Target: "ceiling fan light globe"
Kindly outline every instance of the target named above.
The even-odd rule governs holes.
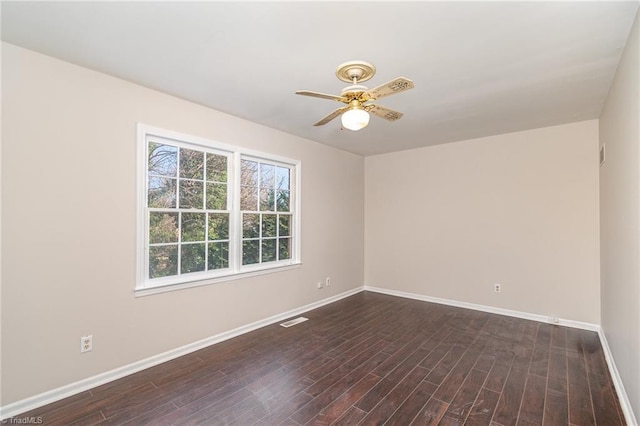
[[[343,127],[349,130],[356,131],[361,129],[367,126],[369,122],[370,117],[369,113],[364,110],[360,108],[352,108],[347,111],[342,115],[341,120]]]

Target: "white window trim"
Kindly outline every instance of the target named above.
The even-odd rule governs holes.
[[[301,176],[301,161],[248,149],[194,136],[137,123],[137,175],[136,186],[137,208],[136,247],[136,280],[134,292],[136,297],[223,282],[298,268],[301,264],[301,204],[300,200]],[[157,279],[152,282],[147,279],[148,259],[148,248],[145,246],[148,232],[146,209],[147,140],[148,136],[172,140],[179,146],[181,142],[205,148],[228,152],[231,165],[229,172],[230,209],[230,257],[229,268],[218,272],[195,273]],[[290,260],[242,266],[242,229],[240,207],[240,166],[242,156],[252,157],[270,162],[276,162],[293,167],[295,171],[295,179],[291,188],[293,196],[293,230],[291,256]]]

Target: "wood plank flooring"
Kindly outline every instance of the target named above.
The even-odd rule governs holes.
[[[624,425],[624,420],[596,333],[373,293],[364,292],[304,314],[310,320],[290,328],[271,325],[15,417],[41,417],[45,425],[364,425],[485,425],[498,426],[521,425]]]

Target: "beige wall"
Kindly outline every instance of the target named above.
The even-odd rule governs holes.
[[[365,285],[542,315],[554,315],[560,318],[598,324],[600,320],[598,228],[598,123],[594,120],[370,157],[365,158]],[[500,295],[493,292],[494,282],[503,285]]]
[[[222,332],[323,299],[363,285],[363,158],[355,155],[267,128],[111,77],[3,43],[2,48],[2,231],[2,406]],[[137,122],[300,160],[302,164],[302,267],[294,270],[134,299],[136,222],[136,126]],[[94,338],[94,352],[79,354],[79,337],[91,333]],[[315,283],[326,276],[332,276],[332,287],[317,291]]]
[[[640,56],[640,41],[638,15],[635,22],[600,119],[600,142],[605,144],[606,162],[600,169],[601,265],[602,325],[626,391],[636,416],[640,415],[640,121]]]

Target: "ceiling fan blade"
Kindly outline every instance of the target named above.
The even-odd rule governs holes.
[[[323,118],[321,120],[314,124],[314,126],[321,126],[328,123],[329,122],[339,116],[347,110],[350,107],[346,106],[337,109]]]
[[[377,116],[392,122],[400,119],[404,114],[387,108],[376,105],[370,105],[370,108],[367,108],[367,111]]]
[[[379,98],[414,88],[413,81],[403,77],[399,77],[382,85],[376,87],[366,92],[369,96],[371,100],[379,99]]]
[[[319,93],[317,92],[307,91],[301,90],[303,91],[296,91],[295,94],[314,97],[332,100],[347,103],[350,101],[346,98],[341,96]]]

